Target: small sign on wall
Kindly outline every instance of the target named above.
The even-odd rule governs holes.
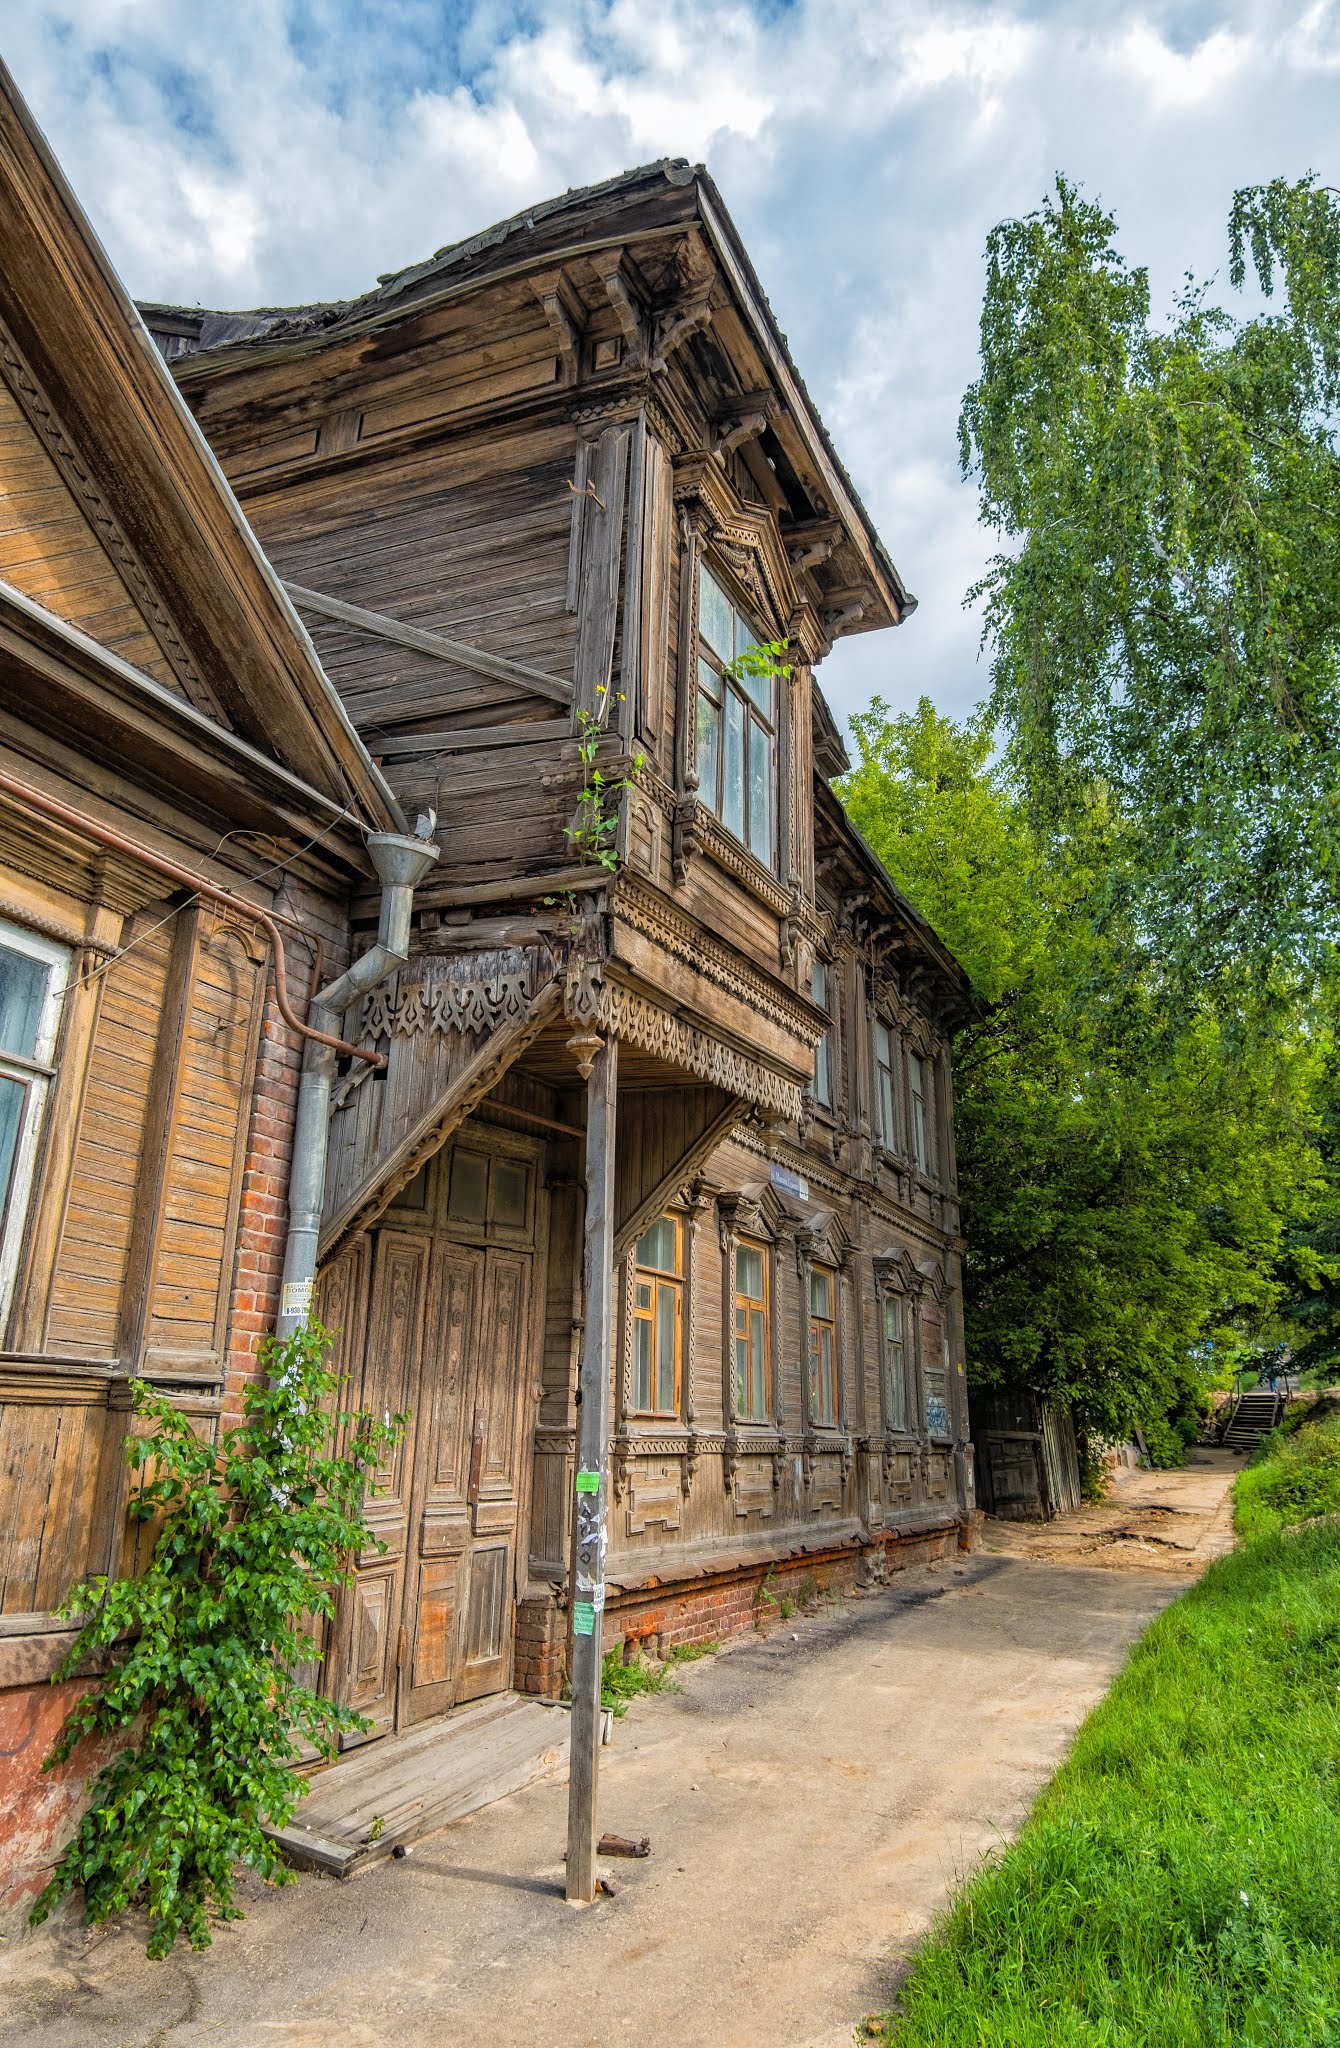
[[[803,1200],[808,1200],[810,1193],[808,1182],[801,1174],[781,1164],[774,1162],[770,1165],[770,1180],[772,1185],[781,1191]]]

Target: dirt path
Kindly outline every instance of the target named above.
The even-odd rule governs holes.
[[[987,1520],[983,1548],[991,1553],[1125,1571],[1148,1571],[1194,1577],[1233,1545],[1230,1488],[1233,1477],[1243,1469],[1243,1458],[1223,1450],[1197,1449],[1187,1467],[1171,1472],[1117,1469],[1104,1502],[1048,1524]]]
[[[606,1828],[653,1837],[648,1861],[607,1865],[616,1894],[578,1912],[561,1901],[565,1788],[541,1783],[424,1842],[410,1857],[343,1884],[310,1875],[278,1894],[253,1888],[246,1921],[220,1930],[211,1952],[148,1965],[134,1929],[40,1936],[0,1962],[0,2038],[20,2048],[564,2048],[848,2048],[860,2016],[889,2003],[903,1959],[962,1870],[1015,1829],[1084,1714],[1109,1683],[1134,1637],[1204,1561],[1232,1469],[1195,1467],[1183,1475],[1146,1475],[1160,1498],[1126,1486],[1116,1512],[1136,1521],[1151,1506],[1188,1519],[1158,1525],[1201,1534],[1169,1574],[1164,1552],[1141,1535],[1098,1544],[1101,1567],[1043,1559],[1024,1532],[1029,1554],[987,1553],[902,1574],[889,1588],[787,1623],[684,1671],[679,1694],[637,1701],[604,1756],[601,1815]]]

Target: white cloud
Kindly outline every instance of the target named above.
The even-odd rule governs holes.
[[[377,0],[245,0],[184,8],[179,0],[29,0],[6,19],[6,56],[132,289],[144,296],[223,305],[351,296],[395,268],[526,204],[663,154],[706,157],[734,213],[813,395],[921,610],[896,634],[862,636],[834,651],[822,680],[841,711],[881,688],[898,703],[924,692],[962,711],[983,689],[976,624],[959,605],[990,551],[957,465],[954,420],[974,367],[984,237],[996,219],[1037,205],[1060,168],[1114,208],[1130,255],[1151,264],[1156,294],[1167,300],[1187,266],[1207,275],[1223,265],[1225,215],[1234,186],[1313,167],[1340,184],[1333,100],[1340,39],[1338,0],[1153,0],[1095,9],[1088,0],[757,0],[531,0],[523,14],[514,0]]]

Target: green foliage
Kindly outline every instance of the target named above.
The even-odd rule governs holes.
[[[601,1704],[618,1718],[624,1718],[631,1700],[642,1695],[677,1691],[672,1677],[675,1666],[695,1661],[716,1651],[720,1645],[713,1640],[673,1647],[661,1662],[651,1662],[639,1650],[626,1662],[622,1648],[616,1648],[602,1657]]]
[[[899,2048],[1279,2048],[1333,2048],[1340,2026],[1340,1527],[1320,1524],[1295,1536],[1262,1540],[1221,1560],[1148,1630],[1107,1698],[1088,1718],[1065,1765],[1042,1796],[1016,1844],[968,1883],[912,1968],[886,2035]]]
[[[764,642],[750,645],[731,661],[724,665],[724,674],[736,680],[787,678],[792,674],[792,665],[786,661],[787,646],[785,642]]]
[[[116,1581],[95,1577],[75,1587],[59,1612],[83,1626],[56,1679],[68,1678],[90,1652],[110,1652],[110,1669],[73,1706],[45,1768],[65,1762],[86,1737],[124,1742],[93,1784],[92,1804],[30,1916],[39,1923],[66,1894],[82,1886],[88,1921],[96,1924],[147,1895],[151,1958],[167,1955],[181,1934],[197,1949],[210,1944],[209,1912],[234,1919],[234,1871],[239,1860],[279,1883],[289,1876],[262,1827],[287,1825],[306,1786],[295,1770],[301,1740],[331,1756],[340,1732],[369,1724],[304,1684],[299,1668],[314,1657],[310,1623],[330,1614],[353,1557],[372,1540],[363,1518],[363,1499],[406,1418],[385,1425],[332,1412],[338,1377],[326,1366],[330,1333],[313,1323],[285,1343],[263,1344],[258,1362],[268,1377],[244,1389],[244,1420],[214,1443],[199,1438],[172,1402],[133,1382],[134,1409],[149,1431],[127,1439],[127,1456],[140,1481],[129,1511],[162,1527],[143,1577]],[[347,1450],[335,1456],[334,1440],[352,1421]]]
[[[618,873],[620,860],[616,845],[622,794],[634,787],[645,761],[645,755],[634,756],[628,775],[609,779],[598,763],[599,748],[606,735],[604,720],[605,685],[596,688],[602,704],[599,710],[577,709],[578,751],[584,781],[578,799],[575,824],[564,829],[574,852],[582,864],[603,866],[611,875]]]
[[[1248,1539],[1293,1527],[1320,1515],[1340,1515],[1340,1408],[1323,1402],[1318,1411],[1302,1417],[1291,1429],[1276,1431],[1261,1441],[1249,1467],[1239,1476],[1234,1489],[1234,1521],[1239,1534]]]
[[[923,700],[914,713],[896,717],[879,700],[853,721],[859,759],[842,792],[851,816],[900,886],[957,954],[989,1008],[960,1032],[955,1048],[956,1134],[964,1232],[968,1368],[977,1384],[1031,1386],[1073,1404],[1082,1429],[1109,1436],[1142,1427],[1158,1462],[1179,1462],[1193,1436],[1207,1380],[1221,1378],[1261,1331],[1280,1291],[1275,1264],[1286,1225],[1316,1178],[1312,1094],[1321,1056],[1315,1034],[1300,1026],[1244,1031],[1240,1012],[1223,1022],[1215,996],[1170,1003],[1161,963],[1128,901],[1139,891],[1138,839],[1101,791],[1074,809],[1064,830],[1039,821],[1003,761],[993,759],[990,727],[981,717],[956,727]]]
[[[1037,816],[1068,823],[1105,789],[1127,820],[1139,858],[1112,883],[1138,882],[1139,914],[1169,960],[1197,988],[1215,978],[1260,991],[1280,972],[1311,971],[1330,954],[1340,845],[1340,198],[1309,179],[1239,192],[1230,219],[1233,284],[1242,285],[1250,263],[1267,296],[1282,286],[1283,309],[1253,318],[1230,317],[1189,281],[1165,326],[1151,320],[1147,275],[1118,252],[1114,219],[1063,179],[1038,213],[1000,224],[989,236],[979,378],[965,396],[960,429],[964,469],[980,480],[982,517],[1005,541],[981,586],[992,653],[993,715],[1007,726],[1012,757]]]

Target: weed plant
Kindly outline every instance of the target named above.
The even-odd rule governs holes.
[[[1340,1404],[1322,1401],[1261,1441],[1249,1467],[1239,1476],[1234,1493],[1234,1523],[1241,1537],[1251,1539],[1325,1515],[1340,1513]]]
[[[695,1661],[716,1651],[720,1646],[714,1639],[673,1647],[662,1661],[652,1663],[639,1652],[625,1663],[621,1649],[617,1648],[604,1656],[602,1663],[601,1704],[618,1718],[623,1718],[631,1701],[639,1695],[678,1691],[672,1675],[676,1666]]]
[[[1340,1524],[1324,1522],[1263,1537],[1222,1559],[1148,1630],[1009,1852],[969,1881],[917,1961],[885,2034],[899,2048],[1212,2048],[1333,2048],[1340,2039]]]

